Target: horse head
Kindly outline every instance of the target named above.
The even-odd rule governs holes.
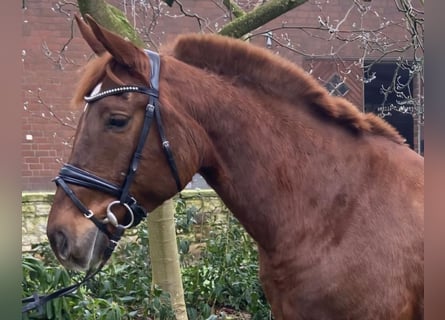
[[[145,215],[180,190],[197,170],[197,158],[180,154],[184,147],[178,146],[178,132],[162,124],[159,97],[160,57],[154,53],[149,54],[128,41],[98,25],[92,18],[85,16],[87,23],[76,17],[81,34],[90,47],[99,57],[92,62],[86,68],[73,101],[77,103],[87,102],[78,124],[69,160],[55,180],[57,188],[48,219],[47,234],[53,251],[62,264],[69,268],[83,270],[95,267],[103,260],[107,245],[118,229],[125,229],[136,225]],[[173,159],[178,155],[188,166],[177,167]],[[173,115],[165,123],[170,124],[178,121],[177,116]],[[169,142],[177,147],[174,153]],[[168,114],[168,106],[162,112]]]

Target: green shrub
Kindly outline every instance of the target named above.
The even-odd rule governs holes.
[[[232,215],[224,208],[219,208],[214,213],[205,212],[193,206],[187,207],[183,201],[178,199],[176,209],[176,225],[187,312],[190,320],[221,319],[245,319],[244,314],[250,314],[252,319],[270,319],[270,311],[258,279],[258,266],[256,245]],[[171,308],[168,294],[156,287],[152,289],[147,228],[145,224],[141,224],[135,231],[131,240],[123,240],[103,270],[93,279],[69,296],[53,300],[44,307],[41,313],[33,311],[23,315],[23,319],[93,319],[97,320],[134,319],[174,319],[174,313]],[[31,296],[34,292],[48,293],[82,279],[83,275],[67,271],[56,261],[48,243],[36,245],[32,254],[24,254],[22,258],[23,279],[22,283],[23,297]],[[228,310],[232,313],[231,317],[225,316]]]

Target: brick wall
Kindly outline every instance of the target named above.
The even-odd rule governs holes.
[[[73,134],[75,130],[61,124],[52,117],[48,108],[52,106],[56,115],[72,125],[76,123],[67,119],[74,110],[69,109],[69,100],[74,89],[76,74],[76,70],[87,61],[89,53],[85,44],[77,37],[69,42],[65,57],[59,57],[58,53],[71,38],[70,19],[63,15],[52,10],[56,1],[25,1],[26,9],[23,9],[23,80],[22,85],[24,106],[22,128],[23,132],[22,149],[23,163],[22,168],[23,190],[49,190],[53,188],[51,180],[60,167],[59,160],[66,160],[69,149],[65,145]]]
[[[23,18],[23,101],[22,180],[23,190],[54,190],[54,184],[50,181],[57,173],[63,161],[69,156],[70,144],[79,112],[70,108],[69,101],[75,86],[79,68],[91,58],[91,52],[80,38],[76,26],[72,26],[72,17],[58,11],[57,1],[24,1]],[[344,58],[357,58],[361,53],[356,44],[344,46],[337,40],[318,40],[297,28],[303,26],[318,26],[318,16],[325,20],[328,16],[331,22],[342,18],[352,5],[350,1],[334,0],[330,1],[317,1],[318,5],[310,1],[253,32],[252,42],[265,47],[265,39],[262,34],[269,28],[276,28],[283,25],[295,27],[274,31],[274,35],[285,45],[292,49],[282,48],[274,43],[271,49],[299,64],[303,64],[303,56],[294,52],[310,54],[315,53],[315,57],[337,58],[329,54],[333,50]],[[153,33],[146,38],[148,47],[155,50],[158,46],[170,41],[179,33],[199,31],[198,19],[191,17],[185,17],[176,6],[172,8],[163,5],[159,8],[161,15]],[[183,0],[184,7],[191,13],[204,18],[201,22],[205,32],[212,32],[228,22],[229,17],[217,1]],[[378,27],[384,17],[400,20],[400,15],[396,11],[392,1],[374,0],[370,3],[379,15],[368,14],[364,20],[367,26]],[[122,5],[123,1],[110,1],[120,8],[126,10],[130,20],[139,29],[150,26],[152,14],[139,11],[135,22],[131,14],[132,10],[128,0],[126,9]],[[353,23],[360,23],[360,12],[355,9],[350,12],[349,17],[341,26],[346,29],[352,28]],[[385,32],[391,37],[403,37],[401,28],[393,28]],[[67,4],[61,9],[67,13],[78,12],[74,6]],[[255,1],[238,1],[246,7],[252,6]],[[49,106],[61,121],[55,119],[50,113]],[[313,34],[325,37],[326,33],[320,34],[313,30]],[[66,50],[59,54],[66,44]]]

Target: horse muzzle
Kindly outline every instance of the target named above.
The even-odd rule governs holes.
[[[59,261],[65,268],[78,271],[84,271],[92,269],[99,265],[103,259],[103,256],[108,244],[108,237],[101,232],[91,223],[91,227],[85,229],[82,235],[75,234],[75,230],[71,230],[63,227],[48,229],[47,234],[51,247],[56,256]]]

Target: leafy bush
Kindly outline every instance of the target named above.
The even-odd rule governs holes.
[[[187,207],[183,201],[178,199],[176,209],[176,224],[184,290],[189,320],[222,319],[270,319],[270,311],[258,280],[258,266],[256,245],[232,215],[224,208],[217,208],[216,212],[209,213],[193,206]],[[156,287],[152,288],[147,229],[145,224],[141,224],[135,231],[131,241],[122,241],[101,273],[68,297],[52,300],[40,312],[34,311],[23,315],[23,319],[93,319],[97,320],[132,319],[174,319],[174,313],[171,308],[168,294]],[[36,245],[32,254],[24,254],[22,260],[23,278],[22,285],[24,298],[30,296],[34,293],[51,292],[81,279],[84,275],[66,271],[56,260],[47,243]]]

